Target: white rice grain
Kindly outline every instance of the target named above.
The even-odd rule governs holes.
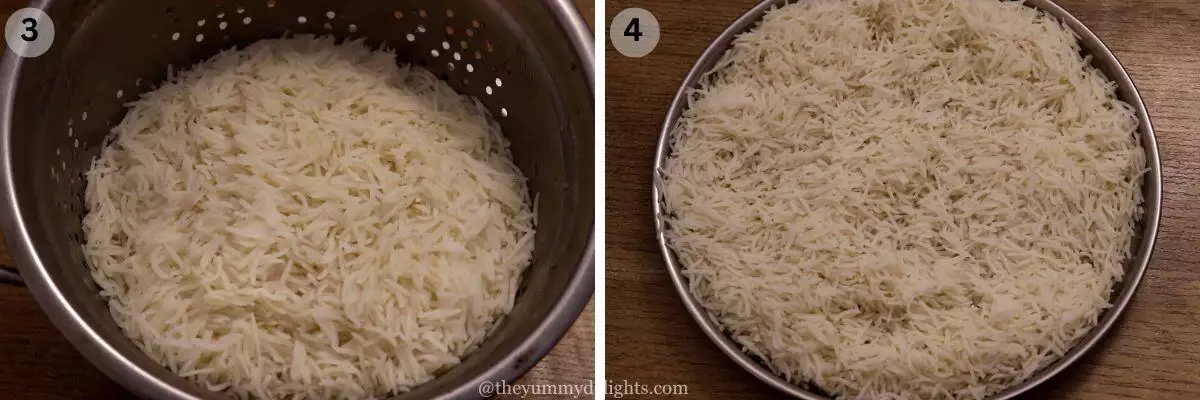
[[[369,50],[359,42],[336,45],[331,39],[298,38],[262,41],[243,50],[224,52],[136,100],[113,133],[117,137],[87,173],[86,253],[91,271],[119,326],[150,356],[188,379],[241,398],[363,399],[405,391],[430,380],[474,350],[511,308],[521,274],[532,258],[533,213],[523,177],[511,161],[507,141],[479,103],[458,94],[426,70],[397,64],[394,53]]]

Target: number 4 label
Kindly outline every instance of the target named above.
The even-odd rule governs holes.
[[[640,30],[640,18],[635,17],[631,20],[629,24],[626,28],[624,34],[625,36],[633,38],[633,41],[638,42],[643,34]]]
[[[631,8],[620,11],[613,19],[610,26],[610,40],[617,51],[626,57],[637,58],[647,56],[656,46],[660,37],[660,25],[654,15],[647,10],[639,8]]]
[[[5,38],[8,48],[17,55],[28,58],[38,57],[50,49],[55,36],[54,25],[49,16],[40,9],[32,8],[24,8],[12,14],[6,23],[5,30]]]

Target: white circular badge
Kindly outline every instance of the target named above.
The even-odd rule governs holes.
[[[5,37],[8,48],[21,57],[31,58],[40,56],[50,49],[55,35],[54,25],[49,16],[40,9],[32,8],[24,8],[13,13],[7,21],[5,29]]]
[[[610,39],[615,49],[624,56],[635,58],[640,58],[650,53],[656,46],[660,37],[660,26],[658,20],[647,10],[639,8],[628,8],[618,13],[613,19],[609,29]]]

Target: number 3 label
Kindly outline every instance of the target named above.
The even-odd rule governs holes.
[[[32,8],[24,8],[12,14],[5,25],[5,38],[8,48],[19,56],[30,58],[37,57],[48,51],[54,40],[54,24],[48,15],[40,9]]]
[[[645,9],[637,8],[630,8],[621,11],[614,17],[610,26],[610,39],[615,49],[624,56],[635,58],[646,56],[656,47],[660,37],[660,26],[654,15]]]
[[[26,25],[25,32],[21,35],[21,39],[27,42],[36,40],[37,36],[36,23],[36,19],[29,17],[22,19],[22,23]]]

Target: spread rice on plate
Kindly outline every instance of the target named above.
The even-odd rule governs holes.
[[[846,399],[981,399],[1023,380],[1064,354],[1097,323],[1130,255],[1140,210],[1145,157],[1135,133],[1138,123],[1132,108],[1115,96],[1115,85],[1082,56],[1076,35],[1053,17],[1020,3],[986,0],[820,0],[795,3],[768,12],[754,29],[739,35],[701,85],[689,93],[689,105],[672,132],[671,152],[665,166],[666,237],[696,298],[742,348],[787,380]]]

